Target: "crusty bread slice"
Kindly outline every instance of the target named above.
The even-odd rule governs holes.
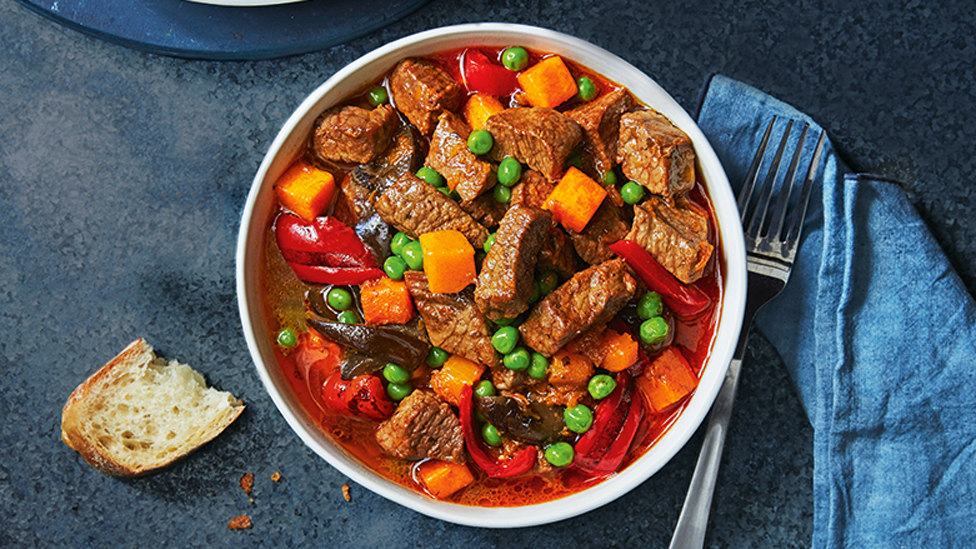
[[[81,455],[89,464],[109,476],[140,477],[159,471],[213,439],[237,418],[244,409],[243,403],[231,394],[208,388],[202,375],[185,365],[157,358],[151,347],[140,337],[75,389],[62,410],[62,440]]]

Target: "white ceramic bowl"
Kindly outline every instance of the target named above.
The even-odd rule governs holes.
[[[274,140],[255,177],[243,214],[237,250],[237,288],[240,312],[245,336],[259,375],[281,414],[304,442],[331,465],[361,485],[389,499],[428,516],[460,524],[484,527],[520,527],[548,523],[572,517],[606,504],[633,489],[664,466],[688,440],[706,416],[724,378],[741,327],[746,287],[744,245],[734,198],[721,164],[698,126],[670,95],[635,67],[611,53],[579,39],[545,29],[512,24],[484,23],[445,27],[408,36],[380,48],[351,63],[321,85],[298,107]],[[383,478],[348,454],[321,430],[299,403],[277,365],[273,349],[274,336],[268,330],[259,293],[258,276],[267,224],[275,203],[272,184],[301,152],[317,115],[392,69],[398,60],[472,45],[497,46],[518,45],[558,54],[593,69],[629,89],[637,98],[666,115],[693,139],[701,172],[712,200],[722,241],[720,261],[724,262],[723,293],[716,336],[698,388],[686,409],[656,445],[637,461],[612,478],[576,494],[552,502],[513,508],[481,508],[436,501]]]

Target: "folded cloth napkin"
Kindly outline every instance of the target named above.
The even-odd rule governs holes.
[[[976,547],[976,304],[900,187],[880,177],[850,173],[828,141],[824,165],[814,190],[801,245],[787,289],[757,315],[756,324],[778,350],[795,384],[814,430],[814,547],[899,548]],[[817,133],[821,128],[804,114],[748,85],[717,75],[707,82],[700,105],[699,124],[715,149],[737,191],[772,114],[784,119],[770,141],[777,144],[787,118],[808,122]]]

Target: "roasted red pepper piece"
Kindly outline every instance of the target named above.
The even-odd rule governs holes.
[[[353,230],[332,216],[321,216],[310,222],[290,214],[282,214],[276,219],[274,230],[278,246],[283,256],[299,279],[310,283],[352,285],[384,276],[374,255]]]
[[[513,94],[518,87],[518,82],[516,78],[516,73],[500,65],[492,63],[486,55],[477,49],[469,49],[465,52],[462,67],[462,78],[469,91],[497,96],[507,96]]]
[[[384,420],[392,415],[393,407],[379,378],[371,375],[360,375],[348,381],[342,380],[340,372],[335,372],[324,380],[321,390],[321,395],[323,403],[334,411],[342,413],[351,413],[360,417],[377,421]]]
[[[676,278],[659,263],[641,246],[632,240],[622,239],[608,246],[614,253],[627,261],[628,265],[635,271],[648,288],[660,294],[662,299],[669,309],[679,316],[684,317],[692,317],[707,308],[710,303],[710,299],[704,292],[693,286],[684,284]]]
[[[466,385],[462,389],[459,407],[460,419],[467,449],[473,460],[489,477],[498,478],[510,477],[522,474],[531,470],[536,463],[537,451],[532,447],[527,447],[518,451],[508,460],[501,462],[495,460],[484,448],[479,437],[474,428],[473,407],[473,392],[471,387]]]
[[[623,371],[616,376],[617,386],[614,391],[597,405],[594,423],[575,445],[575,457],[572,466],[591,474],[608,474],[617,470],[622,462],[634,438],[642,413],[642,406],[638,399],[633,398],[632,379],[628,371]]]

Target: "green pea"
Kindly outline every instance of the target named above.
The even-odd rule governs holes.
[[[393,384],[402,384],[408,382],[411,376],[410,372],[398,365],[389,362],[383,369],[382,374],[387,381]]]
[[[348,290],[341,288],[331,288],[327,295],[327,301],[330,306],[339,311],[344,311],[348,309],[352,306],[353,300],[352,294]]]
[[[574,448],[568,442],[558,442],[548,446],[545,450],[545,456],[547,461],[554,466],[559,467],[566,466],[572,463],[574,456]]]
[[[446,362],[449,357],[449,353],[441,348],[434,346],[432,346],[429,350],[425,360],[426,364],[433,368],[437,368],[442,366]]]
[[[293,329],[289,328],[283,328],[277,335],[277,341],[279,345],[286,348],[295,346],[297,343],[297,334]]]
[[[509,47],[503,51],[502,58],[502,64],[511,71],[520,71],[526,67],[528,63],[529,57],[527,50],[521,47]]]
[[[486,422],[483,426],[481,431],[482,437],[487,444],[491,446],[498,446],[502,444],[502,438],[496,427]]]
[[[507,204],[511,202],[511,198],[512,192],[510,188],[503,185],[495,185],[493,189],[493,195],[496,200],[500,203]]]
[[[624,184],[621,189],[621,197],[625,203],[633,205],[641,201],[644,195],[645,191],[643,186],[631,180]]]
[[[471,152],[477,155],[482,155],[488,153],[491,149],[493,145],[493,136],[486,130],[479,129],[477,130],[473,130],[469,135],[467,142],[468,147]]]
[[[545,356],[537,352],[533,352],[531,355],[531,362],[528,368],[527,373],[531,378],[539,380],[545,379],[548,371],[549,361]]]
[[[483,245],[483,249],[486,254],[490,251],[491,248],[494,244],[496,240],[496,236],[494,232],[488,236]]]
[[[474,386],[474,392],[475,396],[482,397],[494,396],[496,393],[496,389],[492,382],[488,380],[483,380]]]
[[[402,256],[408,267],[413,270],[421,270],[423,267],[423,251],[419,241],[411,241],[403,246],[403,251]]]
[[[390,247],[392,253],[398,256],[402,256],[403,246],[413,240],[409,235],[401,231],[396,233],[392,239]]]
[[[594,418],[593,414],[589,407],[583,404],[579,404],[573,407],[564,409],[564,418],[566,426],[572,431],[578,433],[584,433],[590,428],[593,422]]]
[[[617,182],[617,176],[615,171],[611,169],[603,174],[603,181],[604,185],[609,186],[615,186]]]
[[[670,331],[670,327],[667,321],[661,315],[653,318],[646,320],[640,325],[639,332],[640,338],[646,343],[650,345],[655,345],[666,340]]]
[[[528,351],[524,348],[520,347],[504,355],[503,360],[504,367],[514,371],[523,371],[527,369],[531,362],[531,357]]]
[[[644,319],[649,319],[660,316],[663,311],[663,302],[661,296],[657,292],[649,291],[639,299],[637,306],[637,314]]]
[[[592,377],[588,384],[588,391],[593,398],[599,400],[605,398],[611,394],[616,387],[616,381],[611,376],[604,374],[599,374]]]
[[[355,312],[351,310],[346,310],[341,313],[337,316],[337,320],[341,323],[348,324],[356,324],[359,322],[359,318]]]
[[[503,317],[494,321],[495,324],[499,326],[517,326],[521,324],[521,320],[520,317],[516,317],[512,318]]]
[[[505,326],[498,329],[492,336],[491,341],[494,348],[503,355],[512,352],[515,348],[519,339],[519,332],[514,326]]]
[[[581,99],[585,101],[591,101],[597,94],[597,89],[595,83],[589,78],[584,76],[577,79],[578,92]]]
[[[544,295],[551,293],[558,285],[559,280],[556,271],[548,270],[541,274],[538,280],[540,292]]]
[[[412,392],[412,386],[408,383],[389,383],[386,388],[388,396],[395,401],[400,401]]]
[[[540,284],[538,280],[534,280],[533,283],[529,298],[529,303],[534,303],[539,300],[542,294],[541,293]]]
[[[400,280],[402,279],[407,268],[407,263],[400,257],[395,255],[389,257],[384,261],[383,268],[385,273],[393,280]]]
[[[446,179],[438,172],[432,168],[425,166],[419,169],[416,173],[417,176],[435,187],[441,188],[447,185]]]
[[[368,100],[373,106],[377,106],[387,102],[388,98],[388,93],[386,89],[382,86],[378,86],[369,91]]]
[[[497,172],[497,178],[499,183],[507,187],[513,186],[519,182],[522,172],[522,165],[514,157],[505,157],[499,164]]]

